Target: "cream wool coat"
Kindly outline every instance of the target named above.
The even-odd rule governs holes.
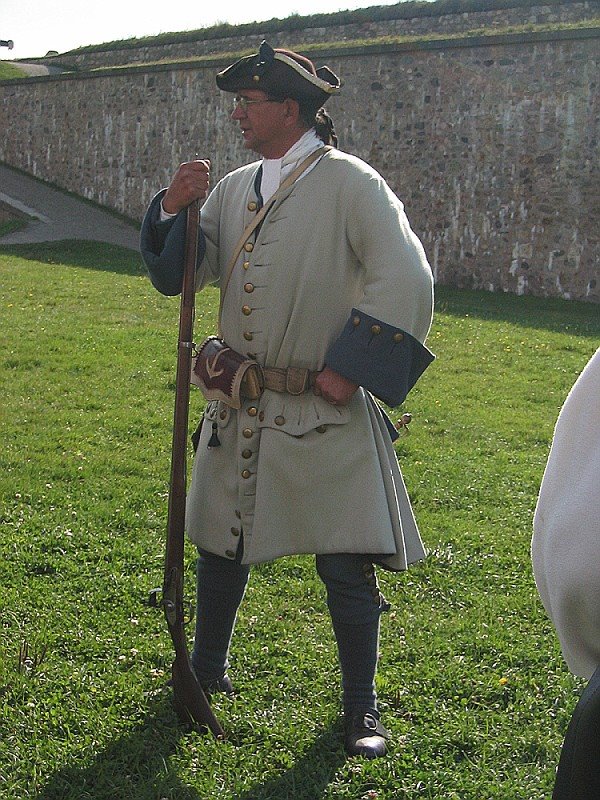
[[[533,569],[538,590],[547,612],[556,628],[565,660],[573,673],[589,679],[600,664],[600,348],[589,362],[575,383],[564,404],[557,421],[550,453],[541,486],[535,513],[532,546]]]
[[[387,428],[373,398],[360,387],[346,408],[335,407],[310,392],[297,396],[266,391],[258,402],[246,402],[239,412],[217,402],[208,403],[188,496],[186,528],[190,539],[202,548],[233,559],[243,530],[243,563],[257,563],[288,554],[348,552],[386,554],[385,565],[399,570],[425,555]],[[339,336],[353,308],[406,331],[423,343],[430,327],[432,314],[432,276],[423,248],[410,227],[402,205],[378,173],[357,158],[331,150],[275,204],[239,258],[226,291],[222,315],[222,335],[233,349],[253,355],[263,366],[323,369],[328,348]],[[202,209],[201,224],[208,248],[198,274],[198,287],[220,281],[240,235],[255,214],[257,162],[234,171],[217,184]],[[214,422],[218,427],[219,447],[207,448]]]

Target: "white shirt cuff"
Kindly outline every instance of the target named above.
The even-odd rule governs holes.
[[[177,216],[177,214],[175,213],[169,213],[165,211],[163,207],[162,201],[161,199],[160,208],[160,222],[166,221],[173,218]]]

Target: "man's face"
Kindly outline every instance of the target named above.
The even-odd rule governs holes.
[[[238,122],[244,141],[244,148],[250,149],[267,158],[281,158],[289,148],[289,127],[286,123],[286,101],[282,102],[270,100],[264,91],[249,89],[239,91],[236,96],[236,101],[231,118]]]

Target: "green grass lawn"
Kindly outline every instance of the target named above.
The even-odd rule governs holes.
[[[600,342],[598,306],[501,295],[438,290],[437,314],[428,344],[438,357],[402,408],[414,414],[410,435],[399,440],[398,453],[430,556],[403,576],[380,572],[381,587],[394,607],[383,619],[378,689],[385,722],[394,735],[391,756],[375,762],[345,759],[341,740],[339,680],[323,590],[309,557],[292,558],[255,568],[231,652],[236,699],[215,698],[216,711],[229,736],[224,743],[179,727],[166,683],[173,653],[162,614],[146,604],[149,591],[162,583],[179,301],[154,292],[135,254],[115,247],[80,242],[0,248],[1,310],[0,511],[0,796],[5,800],[342,800],[416,799],[441,800],[540,800],[549,796],[561,741],[582,682],[569,675],[534,587],[529,556],[533,509],[559,408],[577,376]],[[216,294],[210,290],[197,300],[197,339],[215,330]],[[187,549],[186,591],[194,595],[194,552]],[[190,426],[202,412],[200,394],[192,394]]]
[[[12,63],[0,59],[0,80],[27,77],[26,71]]]

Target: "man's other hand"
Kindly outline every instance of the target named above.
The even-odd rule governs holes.
[[[343,406],[347,405],[358,387],[358,385],[326,366],[316,378],[314,389],[314,394],[322,396],[329,404]]]

